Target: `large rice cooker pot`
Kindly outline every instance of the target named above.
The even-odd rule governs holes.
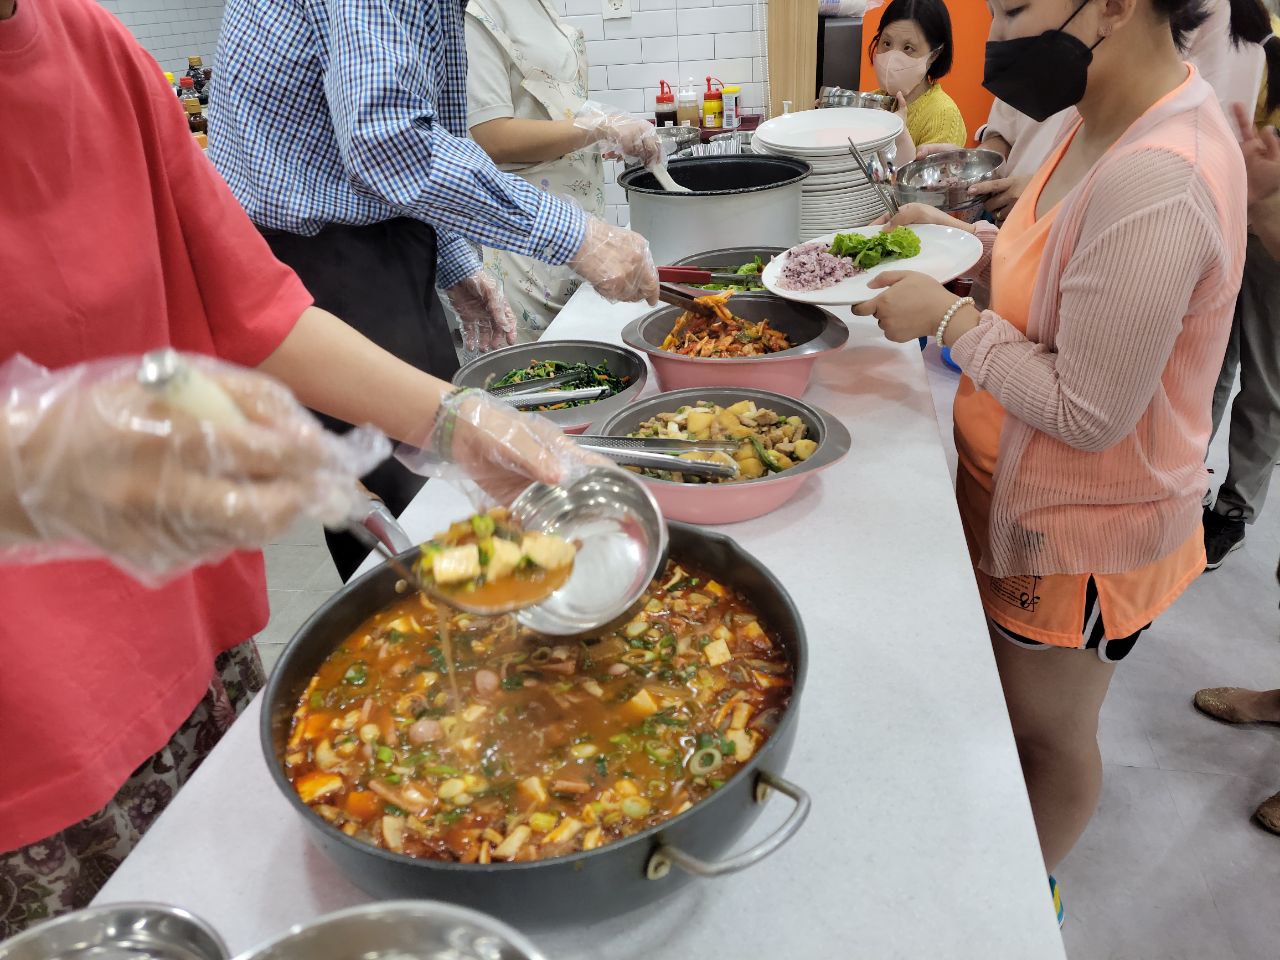
[[[675,182],[690,189],[691,193],[667,193],[648,170],[638,167],[623,174],[618,181],[628,192],[631,228],[648,239],[654,262],[661,265],[711,249],[723,247],[730,242],[735,246],[767,246],[789,248],[800,242],[801,187],[812,170],[807,163],[787,156],[706,156],[672,159],[667,168]]]

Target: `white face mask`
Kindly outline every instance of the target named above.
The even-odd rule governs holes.
[[[876,54],[873,60],[874,69],[881,88],[891,95],[910,93],[926,76],[931,60],[929,55],[919,58],[914,58],[902,51],[894,50]]]

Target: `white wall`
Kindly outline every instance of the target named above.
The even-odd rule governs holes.
[[[674,88],[691,76],[702,90],[707,74],[741,87],[743,112],[760,112],[764,109],[767,72],[766,26],[767,0],[632,0],[632,17],[605,21],[602,15],[603,0],[556,0],[556,5],[567,20],[585,32],[590,65],[590,89],[593,98],[636,114],[651,115],[660,80],[667,80]],[[617,164],[606,164],[606,192],[611,220],[624,225],[628,220],[625,193],[615,182]]]
[[[223,0],[100,0],[104,7],[121,20],[164,69],[180,77],[187,69],[187,56],[198,55],[203,57],[205,67],[212,67],[219,34],[223,8]]]

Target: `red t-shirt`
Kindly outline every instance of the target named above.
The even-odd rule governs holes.
[[[110,355],[135,355],[166,345],[256,366],[279,345],[312,299],[293,273],[276,260],[188,132],[185,117],[158,67],[119,23],[92,0],[22,0],[14,18],[0,22],[0,362],[19,352],[52,369]],[[62,830],[104,806],[137,766],[169,739],[208,689],[214,656],[251,637],[268,620],[262,555],[242,554],[181,577],[159,590],[146,589],[104,562],[72,562],[0,569],[0,852],[13,849]]]

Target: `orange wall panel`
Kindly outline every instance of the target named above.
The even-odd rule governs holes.
[[[948,5],[952,20],[955,49],[953,66],[950,72],[941,82],[944,89],[956,102],[964,115],[970,138],[980,125],[986,121],[993,98],[982,86],[985,46],[991,23],[990,14],[983,0],[949,0]],[[878,28],[883,6],[865,14],[863,28],[864,46],[861,73],[863,90],[872,90],[876,85],[874,70],[865,49]]]

